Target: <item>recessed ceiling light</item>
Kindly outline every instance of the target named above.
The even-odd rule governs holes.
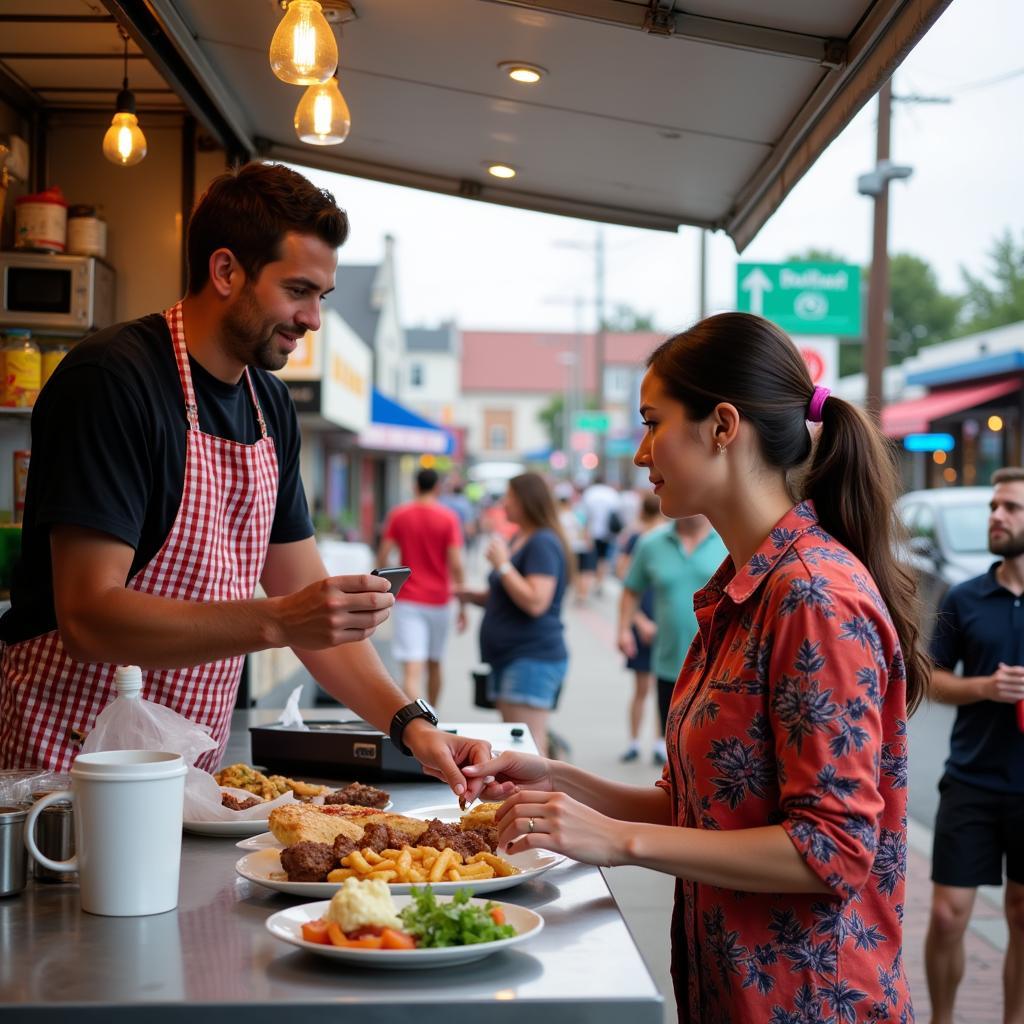
[[[536,84],[547,73],[546,69],[539,66],[523,62],[513,61],[499,63],[499,67],[512,79],[517,82],[527,84]]]
[[[485,165],[488,172],[493,176],[504,179],[510,179],[516,176],[517,172],[515,168],[503,163],[489,163]]]

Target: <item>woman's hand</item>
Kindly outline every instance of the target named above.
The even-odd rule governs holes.
[[[654,620],[639,612],[634,619],[634,624],[642,642],[648,646],[653,644],[657,631],[657,626]]]
[[[509,552],[508,547],[503,539],[499,536],[495,535],[491,540],[486,548],[485,555],[487,559],[495,569],[509,561]]]
[[[521,787],[533,790],[554,790],[552,770],[555,763],[541,756],[507,750],[490,760],[466,766],[463,771],[470,784],[479,779],[488,779],[480,793],[481,798],[492,801],[503,800],[517,792]]]
[[[542,848],[565,854],[581,862],[604,866],[614,866],[629,863],[626,847],[627,826],[622,822],[607,817],[564,793],[529,790],[522,790],[506,800],[497,812],[495,823],[499,831],[499,847],[510,853],[519,853],[529,849]]]

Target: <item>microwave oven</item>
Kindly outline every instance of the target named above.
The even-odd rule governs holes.
[[[102,328],[114,323],[115,280],[114,271],[108,264],[94,257],[9,250],[0,252],[0,327],[19,327],[41,332],[82,334]]]

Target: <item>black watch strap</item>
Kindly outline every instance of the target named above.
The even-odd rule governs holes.
[[[412,751],[403,741],[403,735],[408,724],[417,718],[424,718],[436,727],[438,721],[437,717],[427,702],[422,699],[418,699],[398,710],[393,717],[390,726],[389,733],[391,741],[401,753],[407,756],[412,756]]]

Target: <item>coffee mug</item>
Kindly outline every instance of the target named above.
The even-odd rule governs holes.
[[[25,843],[31,856],[53,871],[78,871],[82,909],[89,913],[111,916],[136,916],[162,913],[176,908],[178,900],[184,784],[187,769],[182,757],[173,753],[138,750],[96,752],[78,755],[70,771],[72,790],[51,792],[31,806],[25,825]],[[50,804],[63,800],[74,801],[75,856],[66,861],[54,861],[42,854],[35,841],[35,826],[40,813]]]

